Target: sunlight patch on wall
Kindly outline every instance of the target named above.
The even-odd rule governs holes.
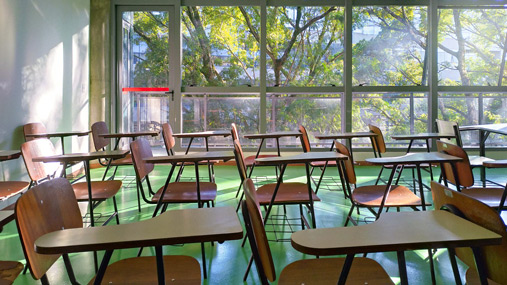
[[[89,39],[89,27],[88,25],[72,36],[72,99],[71,97],[72,106],[68,106],[72,109],[72,128],[76,130],[84,130],[88,129],[89,111]],[[72,151],[87,151],[88,144],[88,140],[81,137],[72,137]]]
[[[22,106],[26,107],[27,117],[27,122],[38,121],[45,123],[47,125],[51,122],[57,122],[62,119],[63,77],[64,79],[63,70],[64,70],[63,63],[64,54],[63,53],[63,43],[60,43],[53,48],[45,55],[35,60],[33,64],[29,65],[23,67],[21,72],[22,80],[21,84],[22,88]]]

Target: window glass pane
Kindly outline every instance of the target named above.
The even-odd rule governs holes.
[[[503,9],[440,9],[439,14],[439,23],[438,27],[439,37],[438,61],[439,67],[439,85],[456,86],[499,86],[506,85],[507,79],[505,68],[505,57],[507,50],[506,34],[507,30],[507,10]],[[501,69],[502,61],[504,68]]]
[[[426,93],[379,93],[375,94],[369,93],[353,93],[352,131],[369,131],[368,126],[370,124],[377,126],[382,130],[387,147],[408,147],[408,141],[398,141],[391,138],[392,135],[410,134],[417,133],[428,132],[428,99]],[[356,140],[362,142],[364,146],[370,147],[371,144],[369,139]]]
[[[427,85],[427,60],[425,54],[427,39],[427,8],[420,6],[366,6],[366,7],[353,7],[353,85],[383,86],[387,85],[396,86]]]
[[[449,94],[439,94],[439,111],[438,115],[439,119],[458,122],[459,126],[482,124],[507,123],[507,93],[501,93],[494,94],[484,93],[467,93],[457,94],[451,93]],[[461,136],[464,146],[479,146],[479,136],[478,132],[472,131],[463,131]],[[486,141],[486,146],[494,146],[505,145],[507,137],[496,134],[491,134]]]
[[[169,49],[169,29],[168,31],[169,20],[168,13],[161,11],[136,11],[122,13],[123,21],[123,44],[122,48],[123,64],[122,73],[123,87],[167,87],[169,76],[169,65],[168,61]]]
[[[122,15],[122,45],[121,50],[122,60],[119,72],[120,84],[119,109],[121,113],[121,132],[131,132],[151,130],[160,130],[160,124],[168,122],[170,113],[168,96],[164,93],[169,90],[169,64],[168,60],[169,50],[169,14],[165,11],[124,11]],[[162,144],[160,136],[147,138],[152,146]]]
[[[341,94],[307,94],[303,95],[289,94],[268,94],[267,105],[267,132],[282,131],[297,131],[300,123],[307,129],[312,144],[319,142],[312,136],[315,134],[324,134],[337,133],[341,132]],[[300,148],[301,144],[299,139],[291,138],[282,138],[280,144],[287,147],[295,147]],[[269,142],[269,146],[276,147],[274,140]]]
[[[183,6],[182,11],[182,76],[182,86],[224,86],[259,85],[259,69],[260,14],[258,7],[233,7]]]
[[[267,7],[267,86],[311,86],[342,85],[343,60],[344,20],[343,7]]]
[[[182,100],[182,128],[183,132],[191,132],[221,130],[231,130],[231,123],[236,123],[239,129],[240,134],[255,133],[259,133],[259,115],[260,101],[258,95],[217,95],[195,94],[184,94]],[[211,137],[209,140],[210,147],[232,147],[232,141],[231,137]],[[192,141],[192,146],[205,147],[204,140]],[[244,140],[245,146],[256,146],[253,142],[249,140]],[[186,147],[189,141],[188,139],[183,139],[182,146]]]

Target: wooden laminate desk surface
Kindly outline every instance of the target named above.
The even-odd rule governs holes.
[[[0,150],[0,161],[4,161],[19,158],[21,155],[21,151],[17,150]]]
[[[501,134],[503,135],[507,135],[507,123],[502,123],[500,124],[487,124],[477,125],[461,126],[460,129],[462,131],[476,130]]]
[[[117,133],[99,134],[99,137],[108,138],[125,138],[123,137],[135,138],[141,136],[156,136],[160,133],[157,131],[141,131],[139,132],[133,132]]]
[[[40,157],[33,158],[33,161],[38,162],[63,162],[67,163],[84,161],[88,161],[101,158],[107,158],[116,159],[124,157],[130,150],[123,150],[120,149],[116,150],[98,151],[86,153],[75,153],[56,155],[52,156]]]
[[[179,138],[193,138],[206,137],[221,136],[226,137],[231,135],[231,131],[222,130],[218,130],[216,131],[209,131],[199,132],[183,133],[179,133],[173,134],[174,137]]]
[[[416,134],[394,135],[391,138],[395,140],[414,140],[433,139],[450,138],[454,138],[454,135],[450,135],[435,133],[418,133]]]
[[[408,153],[402,156],[391,157],[369,158],[364,160],[370,163],[380,165],[387,165],[412,164],[435,163],[458,162],[462,160],[461,158],[445,154],[438,152],[429,152],[425,153]]]
[[[281,131],[277,132],[262,133],[256,134],[247,134],[243,136],[244,138],[251,139],[266,139],[273,138],[292,137],[299,137],[303,134],[302,133],[298,131]]]
[[[215,207],[213,208],[205,208],[174,210],[167,211],[156,217],[146,220],[129,224],[113,225],[102,227],[70,229],[48,233],[35,241],[35,250],[40,254],[53,254],[100,250],[108,250],[139,247],[143,247],[187,243],[241,239],[243,235],[243,229],[233,207]]]
[[[255,159],[255,162],[260,165],[286,164],[299,163],[307,163],[317,161],[324,161],[343,160],[347,160],[348,156],[343,155],[336,152],[306,152],[308,153],[303,153],[295,155],[275,157],[271,157],[261,158]]]
[[[291,241],[294,248],[303,253],[315,255],[332,255],[374,252],[399,251],[434,248],[459,247],[482,246],[500,244],[502,237],[495,233],[448,212],[439,210],[433,211],[385,213],[376,221],[370,224],[352,227],[345,227],[314,229],[299,231],[292,234]]]
[[[88,135],[91,131],[87,130],[89,131],[78,131],[58,132],[50,132],[42,133],[28,134],[24,135],[27,137],[40,138],[59,137],[61,138],[69,136],[84,136]]]
[[[372,132],[343,132],[345,133],[329,134],[325,134],[315,135],[315,139],[316,138],[320,140],[339,139],[349,139],[354,138],[369,137],[367,138],[375,137],[378,135]]]
[[[195,162],[211,160],[222,160],[226,161],[234,158],[234,153],[231,151],[211,151],[207,152],[201,152],[185,154],[180,155],[164,156],[156,156],[146,159],[146,162],[151,163],[167,163],[190,162]]]

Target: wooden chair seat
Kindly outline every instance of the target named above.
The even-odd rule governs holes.
[[[15,261],[0,261],[0,284],[4,285],[11,284],[12,284],[18,275],[20,274],[24,267],[22,263]]]
[[[244,159],[246,167],[250,167],[255,164],[255,159],[259,158],[263,158],[278,157],[278,155],[269,155],[265,154],[267,155],[260,155],[257,157],[254,155],[249,156]]]
[[[371,185],[369,186],[362,186],[354,190],[351,195],[352,200],[356,203],[362,206],[373,207],[379,207],[381,203],[386,185]],[[390,192],[385,202],[384,207],[391,207],[414,206],[422,206],[421,199],[416,195],[408,188],[404,186],[400,185],[393,185],[394,188]]]
[[[28,182],[20,181],[4,181],[0,182],[0,200],[3,200],[19,193],[26,189],[29,185],[29,183]]]
[[[506,190],[503,188],[468,188],[460,190],[461,192],[493,208],[498,209],[499,205],[499,201],[501,200],[502,196]]]
[[[133,165],[131,154],[129,154],[124,157],[119,159],[116,159],[111,162],[111,166],[118,166]]]
[[[339,276],[345,260],[344,258],[321,258],[319,259],[309,259],[296,261],[286,266],[282,271],[279,278],[278,284],[337,284]],[[371,259],[362,257],[356,257],[353,262],[347,280],[347,284],[393,284],[392,280],[379,263]]]
[[[169,184],[167,189],[161,202],[168,203],[181,203],[196,202],[198,201],[196,185],[196,182],[174,182]],[[215,201],[217,194],[217,187],[215,183],[209,182],[199,182],[200,189],[200,193],[201,201],[205,202],[210,201]],[[159,200],[164,187],[163,185],[156,193],[152,198],[152,201],[155,202]]]
[[[277,193],[274,204],[300,204],[309,203],[309,197],[308,188],[307,184],[301,183],[282,183]],[[269,205],[273,195],[276,185],[277,184],[267,184],[258,188],[257,192],[257,196],[261,205]],[[321,201],[319,197],[312,191],[312,197],[313,201]]]
[[[92,181],[92,200],[103,200],[111,198],[115,196],[122,186],[122,181],[116,180],[112,180],[108,181]],[[88,201],[88,189],[87,182],[81,182],[72,185],[76,196],[76,199],[81,202],[84,201]]]
[[[148,257],[140,257],[124,259],[111,264],[107,268],[104,278],[102,281],[103,284],[158,284],[156,258],[152,256]],[[199,263],[195,258],[188,256],[163,256],[165,279],[166,284],[201,284],[201,272]],[[87,284],[93,284],[94,278]]]

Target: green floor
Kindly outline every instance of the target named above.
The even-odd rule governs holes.
[[[206,245],[206,265],[208,269],[208,277],[202,284],[241,284],[250,254],[249,246],[241,247],[241,241],[227,241],[222,244]],[[333,227],[342,226],[350,205],[349,201],[345,199],[342,191],[336,188],[337,174],[335,169],[328,169],[325,185],[317,192],[322,201],[316,203],[316,213],[317,227]],[[124,179],[124,187],[117,198],[119,205],[121,223],[130,223],[151,217],[154,206],[143,204],[141,214],[137,209],[137,200],[132,168],[124,167],[117,176]],[[236,166],[217,166],[215,170],[218,187],[217,207],[228,206],[236,206],[238,201],[235,196],[239,181]],[[406,251],[407,268],[410,284],[431,284],[427,251]],[[1,259],[25,262],[17,233],[15,223],[9,223],[0,234]],[[270,242],[277,273],[286,265],[296,260],[315,257],[305,255],[293,249],[290,242]],[[92,253],[79,253],[70,255],[77,280],[81,283],[87,283],[94,275]],[[436,268],[437,284],[455,284],[446,250],[439,250],[434,258]],[[396,253],[383,253],[369,254],[368,257],[375,259],[382,265],[395,282],[399,282]],[[199,243],[164,247],[165,254],[181,254],[193,256],[202,263]],[[69,283],[61,258],[48,272],[48,278],[51,284],[65,284]],[[361,184],[367,185],[373,183],[380,168],[363,166],[355,168]],[[285,181],[298,181],[305,182],[304,168],[300,166],[288,167],[285,176]],[[161,187],[169,170],[167,166],[157,166],[152,176],[152,185]],[[258,176],[257,183],[265,183],[267,179],[274,179],[274,169],[269,167],[258,167],[254,173]],[[112,261],[135,256],[138,249],[115,251]],[[17,278],[15,284],[38,284],[27,274]],[[260,284],[255,270],[250,272],[246,284]],[[98,211],[106,214],[112,212],[112,204],[107,202],[99,206]],[[288,206],[287,211],[288,218],[297,216],[299,211],[297,206]],[[488,172],[488,178],[500,179],[502,172]],[[370,218],[367,210],[362,210],[360,219],[370,222]],[[168,209],[196,207],[196,205],[171,205]],[[92,174],[98,179],[102,174],[103,169],[95,169]],[[276,238],[289,239],[291,234],[277,233]],[[154,255],[153,250],[145,250],[143,255]],[[276,229],[288,231],[291,227],[287,225]],[[183,174],[190,176],[194,173],[192,168]],[[404,178],[410,178],[410,171],[404,171]],[[431,194],[426,190],[426,197],[431,202]],[[283,208],[274,210],[282,215]],[[424,173],[425,179],[429,181],[429,174]],[[275,235],[271,233],[269,237],[274,240]],[[462,273],[467,268],[462,266]],[[292,228],[300,229],[297,225]],[[269,232],[274,228],[268,227]]]

